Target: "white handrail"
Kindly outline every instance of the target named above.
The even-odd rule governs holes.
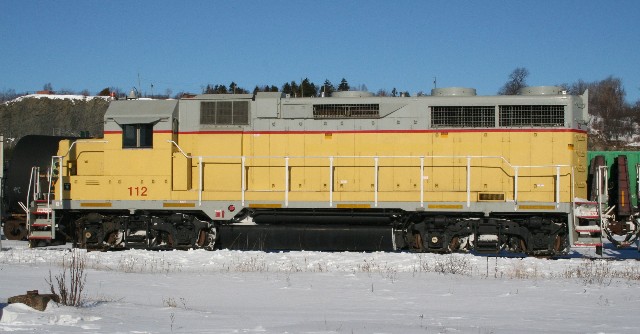
[[[190,159],[196,158],[219,159],[240,159],[244,157],[252,159],[282,159],[286,158],[293,159],[324,159],[332,157],[336,158],[355,159],[353,158],[372,159],[376,158],[385,159],[419,158],[454,159],[464,159],[468,158],[475,159],[496,159],[501,160],[508,166],[512,168],[543,168],[566,167],[573,167],[573,165],[566,164],[544,165],[513,165],[505,158],[501,156],[488,156],[466,155],[442,155],[420,156],[413,155],[409,156],[397,155],[380,155],[376,156],[364,155],[350,156],[346,155],[342,156],[249,156],[223,156],[219,155],[209,156],[195,156],[187,154],[173,141],[169,140],[168,142],[173,143],[184,157]]]
[[[379,177],[380,159],[420,159],[420,207],[424,207],[424,176],[425,159],[466,159],[466,165],[460,165],[466,167],[466,206],[471,207],[471,179],[472,159],[497,159],[513,170],[514,185],[513,190],[513,198],[516,205],[518,204],[518,184],[521,168],[556,168],[554,175],[556,181],[554,198],[558,208],[560,201],[561,168],[570,168],[569,173],[571,179],[574,172],[574,166],[567,164],[545,165],[514,165],[502,156],[487,156],[467,155],[463,156],[449,155],[411,156],[400,155],[396,156],[385,155],[377,156],[362,155],[356,156],[246,156],[232,156],[210,155],[195,156],[187,153],[174,141],[168,140],[185,158],[190,159],[198,158],[199,164],[199,194],[198,203],[202,204],[203,178],[203,164],[205,159],[239,159],[242,170],[241,200],[243,206],[245,202],[245,192],[247,191],[246,178],[247,159],[283,159],[285,172],[284,206],[289,207],[289,171],[292,159],[328,159],[329,175],[329,207],[333,207],[333,201],[334,183],[333,185],[335,159],[372,159],[374,171],[374,206],[378,207]]]
[[[85,143],[89,144],[102,143],[108,143],[108,141],[106,140],[76,140],[75,142],[74,140],[65,154],[61,156],[53,156],[56,157],[65,157],[69,154],[72,149],[76,144],[77,143]]]

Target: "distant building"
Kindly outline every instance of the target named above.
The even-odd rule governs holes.
[[[49,95],[55,95],[55,92],[51,90],[40,90],[42,91],[37,91],[36,94]]]

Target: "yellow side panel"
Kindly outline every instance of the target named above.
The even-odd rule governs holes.
[[[285,198],[284,192],[280,191],[265,192],[263,191],[246,191],[245,194],[245,201],[264,201],[276,203],[283,203]]]
[[[250,165],[246,167],[247,173],[247,190],[252,191],[270,191],[269,168],[264,165]],[[251,159],[252,162],[258,159]]]
[[[164,200],[169,198],[170,179],[164,177],[142,176],[124,176],[115,178],[100,176],[75,176],[71,182],[71,189],[70,193],[71,199],[82,200]]]
[[[503,133],[483,132],[480,138],[480,150],[478,155],[496,158],[473,159],[473,170],[472,179],[474,182],[472,188],[482,192],[505,192],[509,191],[510,184],[506,169],[505,162],[498,157],[503,157]]]
[[[76,175],[103,175],[104,173],[103,158],[104,154],[103,152],[87,151],[81,152],[78,155],[76,159]]]
[[[289,192],[289,201],[327,202],[333,181],[333,201],[341,203],[373,202],[376,181],[378,185],[378,200],[394,202],[419,202],[422,181],[425,202],[452,201],[467,201],[467,156],[471,156],[470,182],[471,200],[476,201],[479,193],[504,193],[506,201],[513,200],[515,165],[519,165],[518,201],[555,201],[556,187],[555,168],[532,168],[524,167],[556,164],[571,165],[582,163],[587,140],[579,140],[585,135],[568,132],[485,132],[441,131],[430,133],[316,133],[234,134],[194,135],[181,138],[181,147],[194,155],[247,157],[245,167],[246,201],[283,203],[285,190]],[[240,160],[205,158],[204,177],[204,198],[231,199],[239,196],[242,183],[242,172]],[[561,172],[560,193],[562,201],[569,201],[571,196],[569,170],[565,169]],[[198,163],[193,159],[191,173],[192,191],[198,183]],[[575,176],[576,194],[587,189],[577,186],[586,181],[586,171]],[[424,156],[424,178],[420,178],[420,156]],[[187,165],[174,160],[172,168],[177,171]],[[383,156],[415,156],[416,158],[387,158]],[[378,156],[377,180],[373,156]],[[330,168],[329,156],[333,157],[333,169]],[[179,189],[185,189],[188,183],[182,182]],[[174,173],[175,180],[184,177]],[[287,170],[284,157],[289,157]],[[490,156],[481,159],[476,156]],[[184,198],[176,195],[172,198]]]
[[[295,166],[290,168],[290,191],[295,192],[314,192],[312,191],[321,192],[328,192],[330,187],[329,174],[329,167],[307,166],[303,165],[301,166]]]
[[[512,165],[525,166],[531,166],[531,156],[530,152],[531,138],[532,134],[525,132],[526,133],[516,132],[506,133],[504,137],[508,137],[509,145],[508,160]]]
[[[192,185],[192,176],[191,159],[186,157],[183,153],[178,152],[173,154],[173,159],[172,161],[173,165],[172,171],[173,175],[172,182],[172,188],[177,191],[182,190],[187,190],[191,189]]]
[[[241,164],[235,163],[204,163],[203,177],[204,181],[203,190],[206,192],[237,192],[241,190]]]
[[[222,157],[237,156],[241,155],[242,149],[242,141],[243,135],[240,133],[230,133],[228,134],[212,134],[214,135],[205,134],[195,135],[193,147],[183,147],[183,149],[187,149],[191,151],[194,156],[207,156],[211,157],[213,156]]]
[[[350,192],[360,190],[356,188],[355,173],[355,168],[352,166],[348,166],[342,167],[335,167],[334,172],[334,191],[339,192]],[[374,179],[370,179],[370,183],[372,183]],[[362,182],[364,180],[359,180]]]
[[[303,201],[307,202],[311,201],[320,202],[326,202],[328,207],[329,199],[329,192],[289,192],[289,201],[290,203],[298,201]]]
[[[284,191],[285,187],[285,170],[284,166],[278,166],[276,167],[252,167],[248,168],[248,173],[249,185],[247,190],[254,191]]]
[[[104,136],[109,142],[105,144],[104,159],[104,167],[105,175],[132,175],[170,175],[172,166],[172,145],[166,141],[171,140],[171,134],[154,134],[152,149],[123,149],[121,146],[121,134],[109,134]],[[90,144],[85,144],[88,150],[92,150],[87,146]]]
[[[379,191],[399,192],[414,191],[420,191],[420,171],[419,166],[379,167]]]

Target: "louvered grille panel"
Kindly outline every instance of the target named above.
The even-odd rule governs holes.
[[[317,104],[313,106],[313,116],[315,119],[328,118],[379,118],[379,104]]]
[[[556,127],[560,127],[564,126],[564,106],[560,105],[503,105],[499,107],[499,123],[501,127],[514,127],[533,126]]]
[[[455,128],[478,127],[495,127],[495,106],[432,106],[431,125],[433,127],[451,127]]]

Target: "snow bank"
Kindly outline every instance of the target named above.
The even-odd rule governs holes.
[[[352,253],[291,252],[275,253],[226,251],[173,251],[159,252],[131,250],[118,252],[80,252],[87,262],[87,282],[84,307],[74,308],[50,304],[46,312],[37,312],[20,305],[0,305],[3,313],[0,323],[0,331],[36,331],[46,333],[110,333],[114,332],[165,333],[426,333],[577,333],[602,332],[635,333],[637,327],[626,316],[640,310],[640,271],[635,258],[612,261],[582,259],[590,250],[574,253],[565,259],[507,258],[466,254]],[[6,302],[6,298],[34,289],[46,292],[48,288],[44,278],[60,272],[63,258],[70,256],[69,248],[29,249],[24,242],[4,241],[5,250],[0,253],[0,303]],[[638,252],[607,249],[606,256],[637,258]]]

